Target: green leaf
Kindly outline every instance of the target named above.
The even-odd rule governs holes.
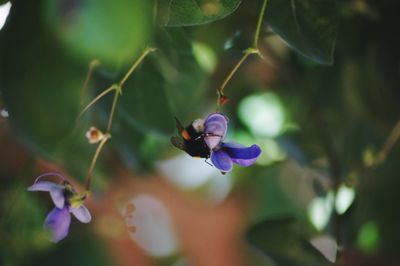
[[[269,0],[265,19],[274,32],[278,34],[281,38],[287,42],[289,46],[304,56],[320,64],[327,65],[332,65],[334,61],[333,57],[338,25],[336,10],[336,1],[332,0]]]
[[[151,31],[152,5],[153,1],[143,0],[125,0],[103,1],[93,0],[71,1],[67,4],[62,0],[46,0],[46,12],[48,25],[65,46],[72,54],[86,63],[91,60],[96,59],[100,60],[102,64],[116,65],[129,63],[131,59],[135,57],[142,50],[150,36]]]
[[[40,19],[30,20],[32,16],[41,18],[40,2],[18,1],[13,4],[13,9],[5,28],[1,31],[0,64],[2,91],[6,105],[10,114],[10,120],[17,132],[33,149],[47,155],[51,155],[56,149],[61,140],[69,134],[73,126],[80,107],[80,91],[85,78],[86,68],[73,63],[60,48],[57,41],[46,31]],[[26,31],[26,25],[30,25],[30,30]]]
[[[223,18],[231,14],[237,9],[241,2],[241,0],[171,0],[168,5],[165,5],[167,9],[165,17],[167,17],[166,22],[164,22],[166,26],[190,26],[204,24],[212,22]]]
[[[288,217],[284,218],[276,218],[267,220],[254,225],[248,232],[247,236],[251,244],[252,244],[280,265],[285,266],[301,266],[305,265],[310,266],[314,266],[331,265],[320,252],[315,249],[308,241],[309,237],[308,236],[307,227],[293,217]]]

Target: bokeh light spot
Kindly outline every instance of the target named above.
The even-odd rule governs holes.
[[[379,231],[379,229],[376,223],[372,221],[363,224],[360,229],[358,233],[357,239],[357,243],[360,248],[361,249],[366,252],[373,252],[378,248],[380,240]]]
[[[316,229],[321,230],[325,228],[329,221],[330,216],[333,210],[334,196],[332,192],[330,192],[325,196],[327,197],[317,197],[313,199],[308,208],[308,215],[310,222],[314,225]]]
[[[10,11],[11,6],[12,6],[11,2],[6,2],[5,4],[1,5],[0,6],[0,30],[2,29],[5,23]]]
[[[346,212],[353,202],[355,197],[355,192],[353,188],[348,187],[344,185],[343,185],[339,187],[336,198],[335,205],[336,210],[338,214],[342,214]]]
[[[194,57],[202,69],[208,73],[212,73],[214,71],[217,64],[217,58],[215,52],[212,50],[213,49],[205,44],[197,42],[193,42],[192,44]]]
[[[9,114],[7,110],[3,109],[1,109],[0,112],[0,116],[3,118],[8,118],[9,116]]]
[[[280,100],[277,95],[271,92],[260,95],[252,95],[247,97],[242,100],[239,106],[238,113],[239,111],[239,117],[244,124],[249,128],[251,132],[257,136],[264,137],[275,137],[280,134],[284,125],[285,119],[285,115],[284,108]]]
[[[168,210],[161,201],[147,194],[141,194],[131,199],[126,203],[126,207],[122,212],[122,216],[124,217],[128,230],[130,236],[135,243],[152,256],[159,257],[164,257],[174,254],[178,249],[178,243],[173,226],[171,217]],[[131,207],[129,206],[134,206],[135,208],[133,215],[125,215],[130,211]]]

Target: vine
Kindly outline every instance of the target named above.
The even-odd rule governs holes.
[[[217,90],[217,107],[216,109],[218,112],[222,105],[223,105],[228,101],[228,97],[225,96],[224,91],[225,88],[229,82],[236,73],[240,67],[247,59],[250,55],[255,54],[262,57],[258,47],[259,40],[264,16],[266,11],[268,0],[264,0],[258,19],[256,30],[254,35],[253,44],[245,50],[243,55],[236,65],[233,68],[225,79],[222,84]]]
[[[91,180],[95,166],[99,157],[99,156],[107,141],[111,138],[112,134],[111,134],[114,115],[119,98],[122,93],[123,87],[126,82],[135,70],[150,53],[155,51],[156,49],[151,47],[147,47],[142,53],[139,57],[132,65],[123,77],[118,83],[113,84],[98,95],[84,107],[79,116],[81,116],[91,107],[103,97],[109,93],[114,92],[114,96],[105,133],[97,132],[97,134],[101,134],[101,138],[99,138],[99,143],[93,157],[87,174],[86,181],[85,193],[89,193],[91,185]],[[91,75],[93,64],[90,64],[88,77]],[[84,86],[87,86],[87,78]]]

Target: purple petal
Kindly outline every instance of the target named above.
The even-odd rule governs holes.
[[[223,172],[230,172],[233,166],[233,162],[229,155],[224,151],[223,150],[219,150],[217,151],[213,151],[211,155],[211,160],[213,164],[215,167]]]
[[[45,181],[39,181],[35,183],[32,186],[28,187],[28,191],[49,191],[56,186],[58,186],[59,185],[53,182]]]
[[[59,187],[55,187],[50,190],[50,195],[56,207],[61,209],[64,208],[65,200],[64,194],[62,186],[57,186]]]
[[[51,236],[50,240],[55,243],[58,242],[64,238],[68,235],[69,228],[71,220],[70,214],[67,206],[62,209],[60,209],[56,207],[48,214],[44,223],[44,227],[49,230],[51,231]]]
[[[61,209],[64,207],[65,199],[63,191],[64,187],[60,185],[52,182],[46,181],[38,181],[28,188],[28,191],[46,191],[50,192],[50,195],[53,201],[56,206],[57,207]]]
[[[91,220],[91,215],[88,209],[83,205],[79,206],[81,207],[75,208],[71,208],[71,211],[72,213],[80,222],[85,223],[89,223]]]
[[[255,144],[249,147],[246,147],[242,145],[234,143],[223,143],[222,148],[231,158],[233,162],[242,166],[249,166],[255,163],[258,158],[261,154],[261,150],[259,146]]]
[[[205,124],[205,129],[204,131],[206,135],[204,139],[209,148],[212,149],[219,145],[224,138],[226,134],[227,130],[227,125],[228,121],[226,117],[223,115],[219,113],[214,113],[209,115],[206,119]]]

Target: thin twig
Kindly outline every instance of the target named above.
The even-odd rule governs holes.
[[[263,20],[267,5],[268,0],[264,0],[258,20],[256,31],[254,37],[253,47],[257,49],[258,47],[259,38],[261,30],[262,24],[263,24]]]
[[[97,96],[88,104],[86,106],[80,113],[78,117],[82,116],[88,109],[92,106],[100,99],[104,96],[111,92],[111,91],[116,90],[117,86],[117,85],[114,84],[112,85]]]
[[[101,151],[105,144],[111,137],[109,134],[106,134],[105,136],[99,144],[92,159],[90,167],[87,175],[86,182],[86,191],[90,191],[91,182],[91,178],[93,174],[93,171],[97,161],[98,157],[99,156]]]
[[[100,65],[100,61],[96,59],[94,60],[92,60],[89,64],[88,72],[87,73],[84,83],[81,93],[81,102],[83,102],[86,96],[88,88],[88,85],[93,73],[94,69],[98,66]]]

